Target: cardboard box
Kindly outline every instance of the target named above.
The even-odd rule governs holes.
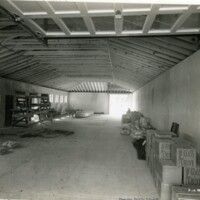
[[[171,158],[172,160],[177,166],[182,167],[196,167],[196,151],[194,147],[192,147],[192,145],[186,142],[183,141],[185,140],[175,140],[175,141],[171,146]]]
[[[172,193],[171,200],[200,200],[200,185],[199,187],[191,186],[172,186]]]
[[[184,185],[193,185],[200,186],[200,166],[194,168],[190,167],[185,167],[184,170]]]
[[[150,161],[149,156],[148,158],[146,154],[146,162],[148,167],[150,167]]]
[[[156,133],[156,137],[160,138],[158,137],[163,138],[171,138],[176,136],[177,135],[172,132],[168,131],[159,131]]]
[[[151,152],[150,157],[150,170],[153,176],[154,176],[155,170],[155,153],[153,149],[151,149],[151,150],[150,154]]]
[[[169,139],[160,139],[156,138],[155,141],[155,150],[156,156],[160,159],[170,159],[171,157],[171,146],[173,142],[173,141]]]
[[[159,177],[159,176],[155,170],[155,180],[156,178],[155,182],[155,186],[157,191],[160,197],[161,189],[161,182],[162,182]]]
[[[158,132],[154,132],[156,133],[152,135],[152,148],[155,148],[155,143],[156,139],[171,139],[174,134],[175,133],[173,133],[166,131],[156,131]]]
[[[148,167],[150,167],[150,153],[151,155],[150,151],[151,153],[151,148],[148,148],[146,145],[146,162]]]
[[[156,130],[146,130],[146,138],[147,142],[146,146],[149,148],[153,147],[152,146],[152,136],[155,135],[156,132],[159,132]]]
[[[182,167],[178,167],[170,160],[163,160],[156,157],[155,160],[155,170],[157,174],[158,175],[161,182],[167,184],[181,184],[182,182]]]
[[[157,188],[156,186],[159,196],[160,196],[160,200],[171,200],[171,189],[172,185],[170,184],[166,184],[161,182],[161,181],[158,177],[157,182],[157,186],[156,184]]]

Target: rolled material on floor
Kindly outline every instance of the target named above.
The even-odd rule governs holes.
[[[75,116],[75,118],[84,118],[92,116],[94,113],[93,111],[76,111]]]

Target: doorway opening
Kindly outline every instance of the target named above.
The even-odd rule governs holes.
[[[121,117],[123,113],[124,115],[130,107],[131,105],[131,96],[133,95],[127,94],[110,94],[109,103],[109,114],[112,116],[117,117]]]

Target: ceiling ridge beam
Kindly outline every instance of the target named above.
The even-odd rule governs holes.
[[[19,11],[20,15],[19,17],[18,17],[12,14],[6,9],[4,7],[0,6],[0,11],[4,13],[7,16],[13,20],[14,23],[15,21],[16,25],[17,25],[24,30],[34,37],[45,46],[47,46],[46,40],[44,38],[40,37],[38,37],[38,35],[31,29],[25,24],[23,23],[22,18],[23,17]],[[12,7],[13,5],[14,4],[10,1],[8,1],[8,5],[9,3]],[[14,8],[15,9],[16,9],[15,5]]]

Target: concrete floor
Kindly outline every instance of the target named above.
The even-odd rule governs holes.
[[[138,160],[135,149],[133,147],[129,136],[120,135],[120,120],[112,118],[108,116],[95,116],[90,118],[80,119],[74,119],[68,118],[53,122],[52,127],[55,128],[74,130],[75,134],[68,136],[60,136],[56,138],[18,138],[18,140],[24,147],[17,149],[14,152],[6,155],[0,156],[0,199],[4,198],[37,199],[46,199],[51,200],[55,199],[64,200],[108,200],[126,198],[137,200],[140,198],[150,198],[154,200],[158,197],[151,175],[145,161]]]

